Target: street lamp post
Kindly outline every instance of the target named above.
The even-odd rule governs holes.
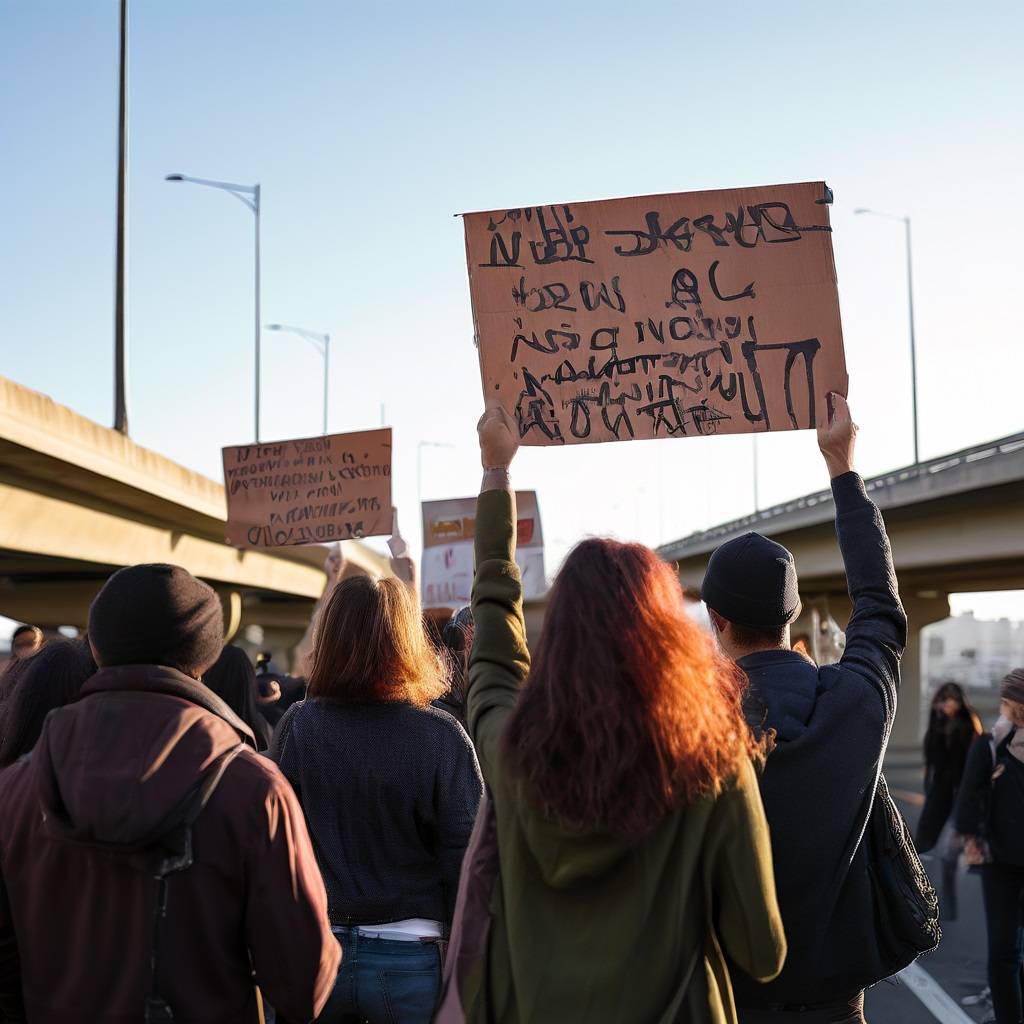
[[[119,63],[119,91],[116,237],[115,250],[115,372],[114,429],[124,434],[128,434],[126,326],[127,313],[125,299],[127,232],[126,220],[128,149],[127,116],[127,55],[128,11],[127,0],[121,0],[120,8]]]
[[[912,269],[911,218],[907,215],[896,215],[865,208],[857,208],[853,212],[858,215],[872,215],[885,219],[901,221],[904,225],[905,235],[906,265],[908,300],[910,352],[911,363],[914,464],[919,465],[919,439],[917,393],[916,352]]]
[[[249,186],[226,182],[197,178],[179,174],[170,174],[165,176],[165,181],[190,183],[223,190],[234,196],[255,214],[255,243],[254,247],[255,261],[254,289],[255,325],[254,370],[254,400],[255,442],[260,443],[260,371],[261,367],[260,348],[261,335],[260,294],[260,184]]]
[[[267,330],[289,332],[309,341],[322,355],[324,363],[323,396],[323,434],[327,436],[328,430],[329,374],[329,351],[330,335],[294,326],[274,323],[266,325]]]

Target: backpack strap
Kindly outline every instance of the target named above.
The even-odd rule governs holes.
[[[160,849],[153,867],[156,890],[150,958],[150,989],[145,1002],[144,1024],[172,1024],[174,1017],[171,1008],[159,992],[159,972],[162,941],[168,906],[168,876],[186,870],[193,862],[191,835],[192,826],[215,792],[230,764],[246,745],[241,742],[220,756],[192,794],[193,798],[183,821],[175,828],[172,849]]]

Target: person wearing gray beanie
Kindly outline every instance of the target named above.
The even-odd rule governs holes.
[[[992,997],[995,1024],[1018,1024],[1024,1017],[1024,967],[1020,939],[1024,924],[1024,668],[1015,668],[1000,681],[1000,715],[991,732],[979,737],[970,750],[957,799],[955,812],[956,830],[963,836],[970,864],[980,865],[988,946],[988,979]]]
[[[863,840],[875,785],[897,702],[900,661],[908,631],[882,518],[852,466],[856,429],[843,396],[832,395],[829,422],[818,427],[818,443],[831,479],[836,527],[853,605],[845,652],[838,664],[818,666],[791,648],[790,628],[802,613],[795,557],[780,542],[749,532],[724,543],[711,556],[701,591],[721,647],[750,680],[745,703],[748,722],[757,734],[774,734],[774,744],[758,781],[771,832],[776,888],[790,953],[779,977],[760,985],[739,969],[730,971],[740,1024],[781,1024],[805,1020],[801,1007],[820,1007],[822,1020],[863,1023],[863,988],[894,973],[878,940],[868,853]]]

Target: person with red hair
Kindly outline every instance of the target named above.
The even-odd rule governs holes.
[[[568,556],[551,591],[536,660],[527,651],[520,576],[515,561],[515,499],[507,471],[519,445],[515,423],[494,405],[478,425],[484,474],[476,521],[476,572],[472,600],[475,631],[470,659],[466,715],[492,801],[500,864],[484,961],[459,974],[458,993],[468,1021],[632,1024],[639,1022],[734,1024],[736,1017],[725,954],[759,980],[773,978],[783,966],[786,946],[775,896],[769,836],[752,761],[761,753],[743,719],[741,677],[685,612],[680,583],[671,568],[646,547],[597,538],[583,541]]]

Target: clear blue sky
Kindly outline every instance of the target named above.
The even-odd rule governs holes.
[[[1024,16],[1020,2],[954,3],[583,3],[453,4],[133,0],[131,41],[130,330],[131,433],[137,441],[212,476],[220,476],[220,446],[250,440],[252,416],[252,216],[227,194],[162,181],[167,172],[263,184],[264,318],[332,332],[331,430],[360,429],[380,423],[382,402],[396,433],[396,495],[415,542],[418,440],[455,445],[423,450],[424,498],[472,493],[478,482],[474,427],[481,405],[459,211],[558,201],[825,178],[836,193],[832,215],[853,408],[862,428],[861,467],[869,474],[909,462],[911,443],[904,266],[900,225],[851,215],[861,205],[914,216],[922,455],[929,456],[1023,429],[1024,349],[1017,314],[1022,274],[1024,135],[1022,125]],[[0,309],[0,371],[104,423],[111,420],[117,0],[0,0]],[[516,466],[516,483],[540,491],[550,567],[581,534],[609,532],[655,544],[751,510],[751,439],[725,437],[525,451]],[[320,430],[320,364],[314,350],[284,335],[264,334],[265,438],[304,436]],[[774,503],[826,484],[812,433],[760,440],[760,501]]]

